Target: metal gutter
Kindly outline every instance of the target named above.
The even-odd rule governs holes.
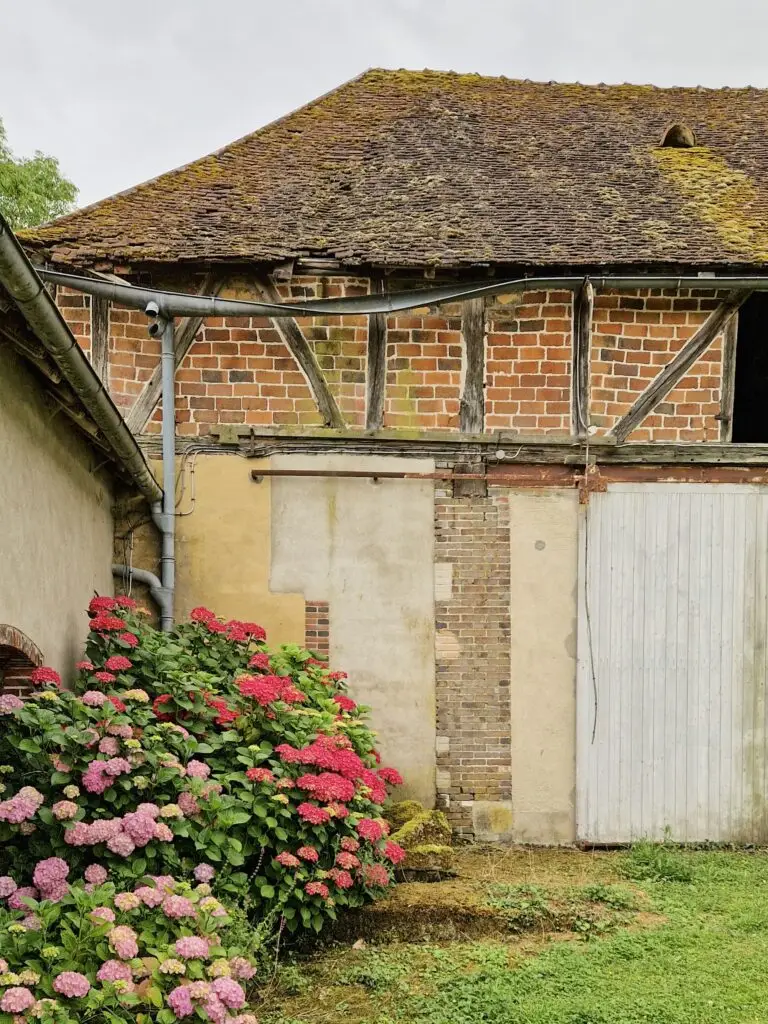
[[[768,276],[688,275],[618,275],[547,277],[524,277],[484,284],[458,285],[346,298],[277,303],[236,300],[166,291],[40,269],[39,274],[45,280],[89,294],[97,295],[124,306],[144,310],[151,302],[157,307],[155,315],[166,318],[188,316],[267,317],[391,313],[440,303],[498,294],[521,289],[562,289],[576,291],[588,280],[597,288],[644,288],[691,287],[710,289],[751,289],[757,291],[768,291]]]
[[[105,438],[115,458],[126,470],[142,494],[151,502],[160,501],[164,494],[153,476],[137,443],[108,394],[102,382],[89,363],[5,220],[0,215],[0,282],[10,295],[34,333],[81,401]]]

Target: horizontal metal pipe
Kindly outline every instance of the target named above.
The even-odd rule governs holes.
[[[81,350],[7,224],[0,215],[0,283],[9,293],[32,330],[85,407],[106,440],[117,461],[127,470],[141,492],[152,502],[161,499],[162,491],[152,475],[136,442],[109,396],[102,382]]]
[[[272,469],[253,469],[250,477],[257,482],[266,477],[295,477],[299,478],[314,477],[346,478],[367,479],[451,480],[459,476],[463,479],[484,479],[486,474],[454,474],[449,471],[431,473],[384,471],[330,470]]]
[[[521,289],[561,289],[574,291],[583,285],[586,276],[540,277],[519,278],[483,284],[456,285],[386,294],[373,294],[348,298],[313,300],[275,304],[254,301],[232,300],[139,287],[41,269],[38,273],[46,280],[87,294],[98,295],[124,306],[145,310],[148,303],[155,303],[161,316],[285,317],[315,315],[369,315],[395,312],[453,301],[498,294]],[[732,288],[747,288],[759,291],[768,290],[768,276],[705,276],[654,275],[642,276],[602,275],[588,278],[595,288],[644,288],[693,287],[709,289]]]

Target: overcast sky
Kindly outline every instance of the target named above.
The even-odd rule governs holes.
[[[82,206],[215,150],[373,66],[442,69],[542,80],[651,83],[661,85],[768,86],[768,3],[761,0],[490,0],[131,0],[0,0],[0,114],[16,155],[30,155],[36,148],[55,156],[79,189]]]

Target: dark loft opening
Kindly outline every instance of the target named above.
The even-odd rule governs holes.
[[[756,293],[745,302],[739,311],[736,351],[732,437],[733,443],[768,443],[768,293]]]

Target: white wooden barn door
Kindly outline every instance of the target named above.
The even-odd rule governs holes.
[[[577,835],[582,841],[621,843],[642,837],[661,839],[667,833],[676,841],[768,841],[768,740],[766,695],[768,612],[768,488],[741,485],[656,484],[615,484],[581,508],[577,701]]]

